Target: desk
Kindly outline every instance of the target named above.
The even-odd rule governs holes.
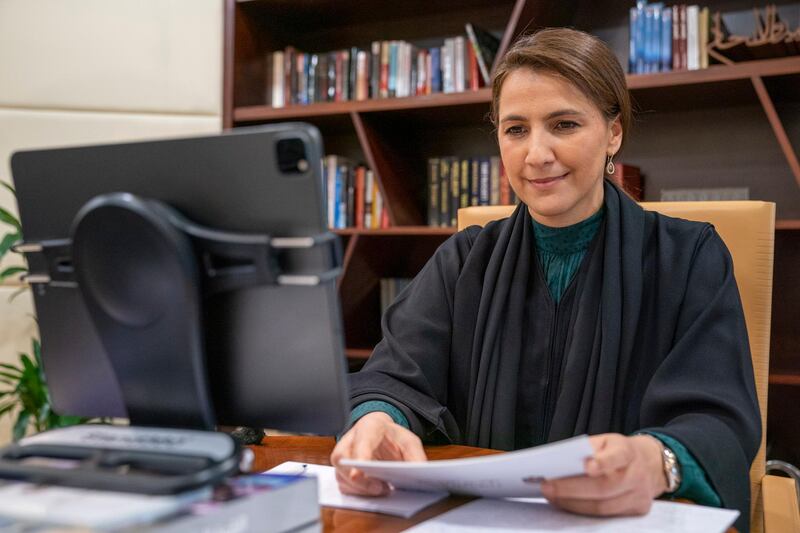
[[[427,520],[474,499],[469,497],[459,497],[453,496],[437,503],[408,519],[372,513],[322,507],[323,532],[360,533],[366,531],[388,533],[401,531],[423,521]],[[252,446],[255,456],[253,467],[254,472],[264,471],[287,461],[305,462],[315,464],[330,465],[329,458],[336,441],[331,437],[292,437],[268,436],[262,445]],[[499,451],[464,446],[448,445],[446,446],[426,446],[425,450],[429,459],[434,460],[469,457],[495,454]],[[735,533],[735,529],[731,528],[728,533]]]

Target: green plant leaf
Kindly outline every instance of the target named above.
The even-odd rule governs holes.
[[[21,373],[20,375],[16,375],[6,372],[4,372],[0,371],[0,377],[5,378],[6,378],[12,382],[8,384],[11,384],[16,385],[21,378]]]
[[[25,267],[19,266],[11,266],[0,272],[0,282],[16,274],[23,273],[27,272],[29,270]]]
[[[9,251],[14,244],[21,240],[21,234],[17,232],[15,233],[11,233],[5,234],[0,242],[0,258],[4,257]]]
[[[21,375],[24,371],[20,368],[11,364],[4,363],[0,363],[0,368],[4,368],[5,369],[9,372],[15,374]]]
[[[38,373],[37,365],[34,364],[29,355],[24,353],[20,353],[20,359],[23,364],[25,373],[31,373],[34,375]]]
[[[13,402],[8,404],[1,406],[0,409],[0,417],[1,417],[16,407],[18,405],[17,404]]]
[[[25,436],[29,423],[30,418],[30,414],[26,412],[22,411],[19,414],[13,428],[13,440],[16,441],[20,440],[21,438]]]
[[[13,186],[10,184],[4,181],[0,180],[0,186],[1,186],[5,188],[9,191],[16,197],[16,192]]]
[[[0,222],[8,224],[15,227],[20,234],[22,229],[20,221],[9,211],[1,207],[0,208]]]

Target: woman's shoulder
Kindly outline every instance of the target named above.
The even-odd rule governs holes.
[[[714,255],[720,254],[724,256],[729,254],[727,247],[712,224],[708,222],[690,220],[672,216],[653,211],[646,211],[646,219],[649,223],[650,228],[649,235],[650,246],[669,249],[676,257],[694,258],[701,250]]]

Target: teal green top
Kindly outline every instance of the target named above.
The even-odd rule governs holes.
[[[559,228],[548,227],[532,219],[536,245],[537,257],[545,276],[552,299],[557,303],[563,294],[581,263],[584,256],[602,223],[604,215],[604,210],[602,206],[598,212],[586,219],[573,225]]]
[[[604,217],[604,207],[587,219],[570,226],[559,228],[552,228],[533,221],[533,226],[537,250],[537,257],[542,268],[552,299],[558,302],[578,269],[584,256],[601,225]],[[711,486],[705,472],[692,455],[680,442],[673,438],[656,432],[647,432],[658,439],[674,452],[681,467],[682,481],[678,489],[668,496],[674,498],[685,498],[702,505],[721,507],[721,499]],[[385,412],[397,423],[408,429],[410,425],[402,411],[388,402],[372,400],[362,403],[356,406],[351,413],[350,421],[351,425],[367,413],[378,411]]]

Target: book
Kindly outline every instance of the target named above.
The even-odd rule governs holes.
[[[487,31],[470,23],[465,24],[467,36],[474,50],[479,69],[485,86],[491,84],[491,73],[493,65],[500,43],[499,39]]]
[[[23,482],[5,482],[0,487],[0,516],[7,519],[4,528],[15,531],[102,531],[152,533],[187,533],[201,531],[254,531],[277,533],[309,528],[319,530],[320,512],[317,495],[317,482],[315,478],[290,475],[263,474],[233,477],[213,488],[208,487],[176,495],[159,496],[31,484]]]

